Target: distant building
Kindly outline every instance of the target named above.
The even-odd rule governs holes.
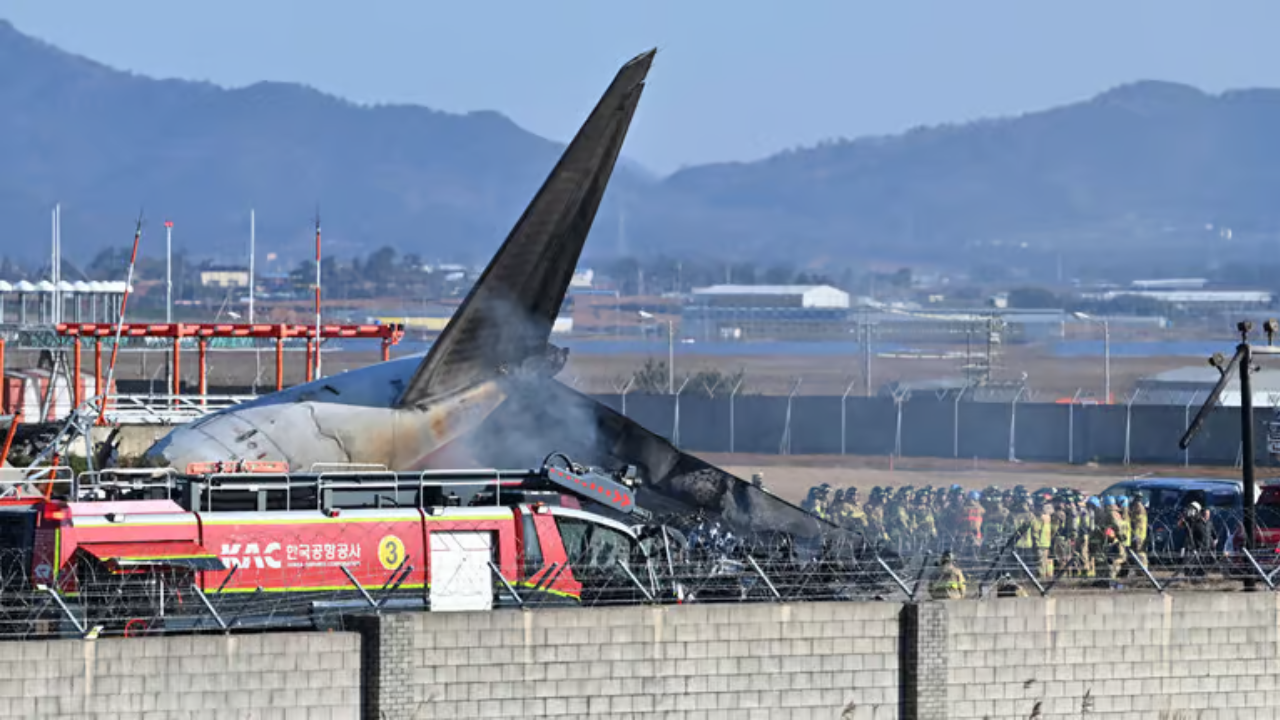
[[[1173,305],[1205,307],[1235,308],[1251,306],[1269,306],[1273,300],[1273,292],[1261,290],[1150,290],[1121,289],[1082,295],[1088,299],[1104,301],[1110,301],[1122,296],[1133,296],[1142,297]]]
[[[1221,376],[1217,369],[1209,366],[1186,366],[1139,379],[1136,385],[1134,404],[1155,404],[1188,407],[1193,414],[1207,398]],[[1280,370],[1264,369],[1250,375],[1254,406],[1260,408],[1280,406]],[[1242,402],[1238,374],[1227,385],[1218,402],[1225,407],[1239,407]]]
[[[1203,278],[1175,278],[1169,279],[1136,280],[1131,283],[1131,287],[1136,290],[1199,290],[1204,288],[1208,285],[1209,281]]]
[[[841,308],[847,310],[850,306],[850,297],[848,293],[828,285],[716,285],[703,288],[695,288],[692,292],[695,302],[704,306],[753,308],[764,307]]]
[[[1101,301],[1110,301],[1122,296],[1136,296],[1174,305],[1200,307],[1234,308],[1271,305],[1274,296],[1270,291],[1260,290],[1210,287],[1210,280],[1203,278],[1136,279],[1126,288],[1111,286],[1099,288],[1097,292],[1082,294],[1084,298]]]
[[[780,339],[827,339],[848,337],[849,293],[827,285],[717,285],[693,290],[688,304],[683,308],[681,326],[684,337],[702,341]]]
[[[247,268],[219,266],[213,266],[206,268],[202,268],[199,272],[201,286],[209,287],[232,288],[230,287],[247,288],[249,284],[249,272]]]
[[[851,317],[855,325],[867,324],[873,326],[875,338],[905,342],[924,342],[986,344],[992,334],[998,342],[1010,343],[1059,340],[1067,337],[1069,328],[1073,329],[1072,336],[1098,332],[1094,324],[1078,319],[1062,309],[958,308],[950,309],[929,307],[930,309],[906,308],[857,312]],[[1159,329],[1168,325],[1164,317],[1115,316],[1106,318],[1113,333],[1121,329]]]

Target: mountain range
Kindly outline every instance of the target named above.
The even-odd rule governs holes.
[[[1212,95],[1184,85],[1150,81],[1121,86],[1083,102],[1009,118],[915,129],[899,135],[829,142],[753,162],[702,165],[656,179],[633,164],[620,164],[586,250],[597,258],[621,251],[857,267],[870,262],[956,265],[1001,264],[1034,267],[1129,263],[1221,263],[1235,254],[1276,246],[1280,209],[1270,196],[1280,185],[1280,90],[1244,90]],[[175,247],[196,256],[238,257],[247,249],[248,209],[256,206],[259,244],[292,260],[310,253],[312,216],[323,213],[327,254],[349,255],[387,245],[425,257],[482,261],[496,248],[562,150],[493,111],[454,114],[405,105],[360,106],[296,84],[261,83],[233,90],[199,82],[152,79],[112,69],[33,39],[0,20],[0,218],[5,218],[0,253],[30,262],[47,252],[50,206],[62,202],[64,253],[86,257],[110,245],[127,245],[140,204],[147,210],[151,238],[165,217],[175,218]]]

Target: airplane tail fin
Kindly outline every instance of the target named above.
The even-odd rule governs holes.
[[[396,404],[401,407],[417,405],[430,398],[447,395],[502,374],[536,368],[546,375],[545,361],[557,371],[564,358],[552,352],[547,342],[643,89],[656,50],[651,50],[624,64],[513,229],[412,377]]]

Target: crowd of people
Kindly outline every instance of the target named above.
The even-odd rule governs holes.
[[[1020,485],[1009,491],[996,486],[966,492],[959,484],[948,488],[874,487],[863,502],[857,488],[838,489],[825,484],[811,489],[802,506],[805,510],[884,545],[903,556],[941,550],[960,558],[987,555],[1011,547],[1044,579],[1052,578],[1059,568],[1069,577],[1119,578],[1135,559],[1146,567],[1150,536],[1149,510],[1140,494],[1092,496],[1070,489],[1043,488],[1032,492]],[[1215,540],[1209,511],[1193,501],[1177,521],[1185,533],[1185,546],[1196,552],[1212,552]]]

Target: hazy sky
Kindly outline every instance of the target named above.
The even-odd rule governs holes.
[[[1089,97],[1116,84],[1142,79],[1175,80],[1213,91],[1237,87],[1280,86],[1279,2],[1272,0],[1195,1],[1191,0],[1079,0],[1048,2],[1025,0],[735,0],[578,0],[433,2],[429,0],[220,0],[205,2],[162,0],[0,0],[0,15],[31,35],[114,66],[153,76],[202,79],[236,87],[261,80],[298,81],[359,102],[412,102],[454,112],[495,108],[539,135],[567,141],[620,63],[652,45],[661,49],[624,154],[662,173],[700,162],[753,159],[827,138],[898,132],[916,125],[1017,113]]]

